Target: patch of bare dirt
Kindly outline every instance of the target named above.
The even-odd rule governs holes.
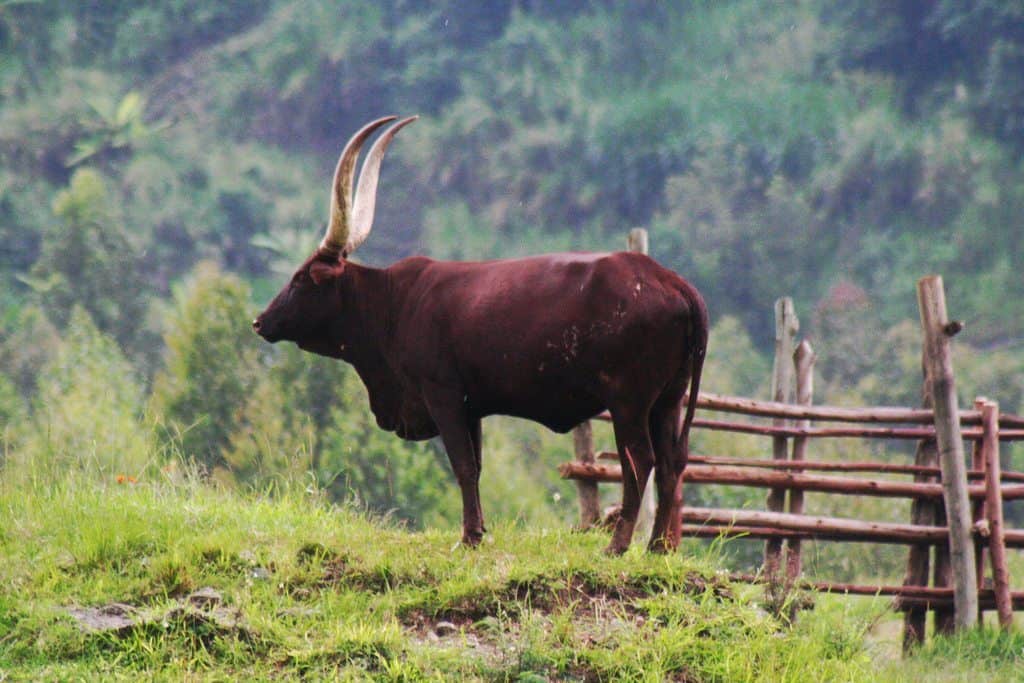
[[[209,587],[200,589],[161,608],[144,608],[117,602],[95,607],[75,607],[67,609],[67,613],[83,631],[93,634],[103,634],[121,638],[142,629],[156,628],[166,630],[172,627],[183,627],[189,631],[211,639],[218,636],[233,636],[248,640],[253,636],[246,624],[239,609],[225,605],[221,594]]]

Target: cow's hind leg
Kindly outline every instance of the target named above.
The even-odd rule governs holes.
[[[654,552],[665,552],[675,549],[678,545],[681,533],[682,475],[686,463],[678,441],[681,415],[684,407],[679,399],[670,396],[656,404],[651,414],[650,427],[655,456],[655,477],[658,493],[658,501],[649,549]]]
[[[650,436],[646,411],[642,412],[628,408],[611,409],[614,432],[622,471],[623,493],[621,512],[614,529],[611,541],[606,550],[608,554],[615,555],[622,554],[628,547],[631,541],[644,488],[648,480],[655,458]]]
[[[469,431],[474,451],[475,461],[475,478],[474,489],[477,493],[477,503],[479,511],[480,527],[483,532],[487,532],[486,526],[482,514],[482,506],[479,501],[479,483],[482,471],[482,427],[480,418],[469,419]]]

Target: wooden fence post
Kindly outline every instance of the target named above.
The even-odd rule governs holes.
[[[813,397],[813,370],[816,356],[808,340],[803,340],[797,347],[793,355],[796,377],[796,402],[800,405],[811,406]],[[786,569],[787,581],[791,584],[799,578],[802,569],[801,554],[801,539],[793,538],[786,541]],[[788,511],[793,514],[803,514],[803,490],[790,489]],[[808,438],[804,436],[794,437],[791,457],[792,461],[804,461]],[[805,428],[810,427],[810,419],[804,419],[798,422],[798,426]],[[795,474],[803,471],[798,467],[788,471]]]
[[[931,548],[928,544],[910,545],[906,571],[903,586],[929,586],[929,576]],[[925,641],[928,608],[922,606],[907,607],[904,614],[903,650],[905,654]],[[936,525],[936,509],[938,504],[934,501],[923,499],[914,499],[911,505],[911,523],[915,525],[927,526]],[[918,442],[915,454],[914,465],[924,467],[938,467],[938,453],[934,438],[926,438]],[[922,353],[922,408],[932,409],[933,403]],[[914,482],[935,482],[939,478],[928,474],[914,474]]]
[[[598,482],[580,479],[576,481],[579,495],[580,513],[580,529],[588,529],[600,522],[600,510]],[[588,419],[573,429],[574,452],[577,462],[591,464],[595,463],[595,456],[591,424]]]
[[[793,358],[795,338],[799,328],[799,322],[795,312],[792,299],[784,296],[775,302],[775,352],[771,388],[772,400],[778,402],[792,402],[794,368]],[[778,574],[780,564],[782,544],[782,539],[770,539],[765,543],[764,558],[764,572],[770,583],[774,582]],[[786,488],[772,488],[767,496],[766,507],[769,512],[783,512],[786,494]],[[775,436],[773,440],[773,459],[786,460],[788,456],[788,439],[784,436]],[[776,417],[772,422],[777,426],[785,426],[787,421]]]
[[[633,538],[633,542],[639,545],[645,545],[648,541],[652,531],[656,505],[655,494],[654,472],[652,468],[644,490]],[[647,230],[638,227],[630,230],[627,237],[627,247],[629,251],[648,255],[649,245],[648,234]]]
[[[634,252],[645,254],[649,254],[649,241],[647,231],[643,228],[633,228],[629,233],[627,239],[628,250]]]
[[[925,364],[935,406],[935,427],[940,459],[945,506],[950,538],[950,556],[953,573],[955,616],[955,627],[959,630],[975,625],[978,617],[978,597],[966,472],[949,338],[958,332],[962,325],[948,320],[941,276],[927,276],[918,282],[918,300],[924,338]]]
[[[1000,626],[1004,629],[1010,629],[1013,624],[1012,606],[1009,582],[1009,574],[1006,562],[1001,486],[999,451],[999,403],[988,401],[981,406],[983,432],[982,451],[985,467],[986,502],[985,507],[986,515],[989,525],[989,556],[992,569],[995,600]]]

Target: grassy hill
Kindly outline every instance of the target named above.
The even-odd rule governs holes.
[[[414,533],[325,502],[320,492],[296,488],[259,497],[220,490],[168,475],[162,483],[64,481],[0,486],[0,680],[216,680],[301,678],[339,680],[664,680],[703,681],[912,680],[927,670],[931,680],[954,680],[966,673],[1011,681],[1024,648],[1024,639],[983,632],[965,641],[940,641],[907,663],[892,657],[892,643],[878,643],[877,624],[887,618],[884,601],[817,598],[817,607],[789,626],[759,606],[760,590],[730,582],[716,570],[717,550],[690,544],[679,554],[661,558],[634,550],[619,559],[602,556],[603,535],[498,526],[478,551],[455,546],[455,529]]]

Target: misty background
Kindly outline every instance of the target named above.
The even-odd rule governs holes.
[[[704,389],[767,398],[775,298],[793,296],[803,330],[819,354],[816,403],[917,405],[920,399],[920,334],[913,286],[923,274],[943,274],[951,316],[968,323],[955,342],[961,404],[980,394],[999,400],[1005,412],[1024,412],[1024,164],[1024,5],[991,1],[541,2],[197,0],[56,2],[0,1],[0,420],[3,476],[38,478],[69,469],[100,478],[173,476],[180,462],[196,463],[221,485],[269,487],[284,478],[305,478],[329,495],[420,526],[451,525],[459,519],[458,496],[439,443],[406,443],[377,430],[359,380],[346,365],[260,342],[248,323],[323,236],[333,166],[344,142],[363,122],[387,114],[422,116],[393,144],[383,167],[375,228],[357,259],[380,267],[413,253],[455,259],[495,258],[554,251],[622,249],[630,227],[647,228],[653,257],[693,282],[706,296],[713,325]],[[557,478],[556,464],[571,458],[571,439],[519,421],[493,417],[485,424],[484,514],[529,524],[570,524],[576,513],[574,486]],[[873,564],[899,572],[903,558],[889,548],[819,549],[811,565],[850,576]],[[697,433],[695,451],[718,454],[761,454],[768,444],[740,436]],[[853,442],[821,446],[814,458],[906,459],[908,451]],[[761,495],[707,487],[687,498],[689,504],[762,505]],[[903,518],[905,503],[857,500],[859,517]],[[825,497],[808,496],[809,512],[832,512]]]

